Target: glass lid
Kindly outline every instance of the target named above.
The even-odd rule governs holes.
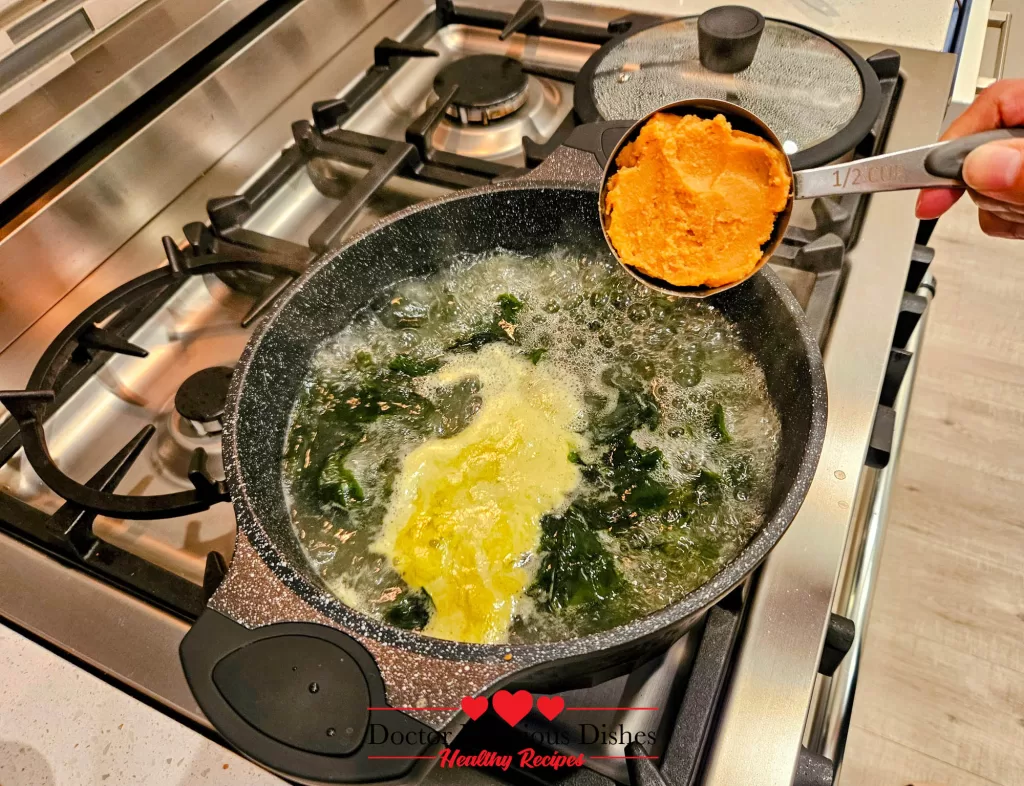
[[[814,146],[829,139],[851,122],[861,108],[864,90],[860,69],[847,53],[827,39],[807,29],[774,20],[765,20],[763,32],[750,65],[737,73],[717,73],[702,66],[698,44],[698,16],[658,24],[628,36],[604,54],[596,64],[591,87],[592,98],[600,118],[607,120],[627,120],[639,118],[663,105],[690,98],[715,98],[736,104],[759,116],[777,135],[790,155]]]

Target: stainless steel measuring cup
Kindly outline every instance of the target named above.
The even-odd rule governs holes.
[[[654,115],[662,112],[681,115],[695,115],[708,120],[721,113],[735,129],[762,137],[784,152],[781,142],[767,125],[753,113],[731,103],[713,99],[689,99],[660,107],[632,125],[623,135],[608,157],[603,176],[599,198],[599,207],[605,239],[616,258],[626,271],[643,283],[666,294],[689,297],[706,297],[736,286],[758,272],[768,261],[783,238],[789,223],[795,199],[901,190],[914,190],[930,187],[965,187],[962,177],[964,159],[975,148],[992,141],[1024,137],[1024,129],[998,129],[921,147],[794,172],[785,156],[792,185],[786,207],[777,215],[771,237],[762,247],[762,259],[748,276],[736,282],[716,287],[681,287],[644,274],[622,262],[607,233],[605,203],[608,180],[617,170],[616,160],[621,149],[635,139],[644,125]]]

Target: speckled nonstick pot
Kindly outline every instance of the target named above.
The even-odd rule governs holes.
[[[286,776],[306,782],[351,782],[415,780],[431,761],[400,757],[431,756],[443,744],[438,731],[451,731],[463,721],[460,699],[515,685],[545,692],[593,683],[625,671],[667,647],[758,565],[786,530],[801,505],[818,460],[826,422],[826,391],[821,356],[797,302],[770,268],[713,301],[735,323],[765,372],[769,393],[782,422],[781,447],[768,520],[741,553],[711,581],[662,611],[601,633],[562,642],[524,646],[477,645],[448,642],[393,628],[355,612],[334,597],[304,560],[286,508],[279,469],[289,415],[317,345],[337,332],[377,293],[406,277],[430,274],[458,255],[502,248],[532,254],[567,245],[585,253],[605,249],[597,209],[597,191],[605,156],[629,123],[582,126],[541,167],[525,177],[451,195],[398,212],[311,266],[252,336],[235,371],[229,396],[223,456],[238,525],[234,558],[227,575],[181,646],[182,664],[198,704],[219,732],[245,755]]]

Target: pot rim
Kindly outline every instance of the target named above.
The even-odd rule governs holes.
[[[775,546],[799,511],[816,469],[824,437],[827,412],[826,384],[820,351],[798,301],[770,267],[760,271],[792,318],[808,359],[812,398],[809,429],[793,483],[760,529],[729,563],[707,582],[666,607],[625,624],[577,638],[532,644],[483,644],[449,641],[390,626],[350,607],[322,587],[315,585],[276,548],[275,537],[267,532],[259,512],[252,503],[242,473],[242,460],[236,435],[236,424],[250,366],[263,341],[294,297],[300,297],[306,283],[336,261],[337,257],[370,235],[385,231],[408,217],[454,201],[507,192],[535,190],[569,190],[597,194],[597,184],[528,178],[504,181],[452,193],[402,209],[353,236],[337,249],[322,255],[299,277],[260,323],[245,346],[231,380],[225,412],[223,452],[226,479],[238,522],[237,538],[247,537],[261,560],[290,591],[325,614],[343,630],[355,631],[382,644],[445,660],[484,662],[507,659],[513,653],[512,664],[523,667],[605,650],[637,640],[705,610],[738,586]]]

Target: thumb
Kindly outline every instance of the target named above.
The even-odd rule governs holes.
[[[969,154],[964,161],[963,174],[964,180],[969,187],[976,191],[1001,201],[1024,205],[1024,138],[990,143],[980,146]]]

